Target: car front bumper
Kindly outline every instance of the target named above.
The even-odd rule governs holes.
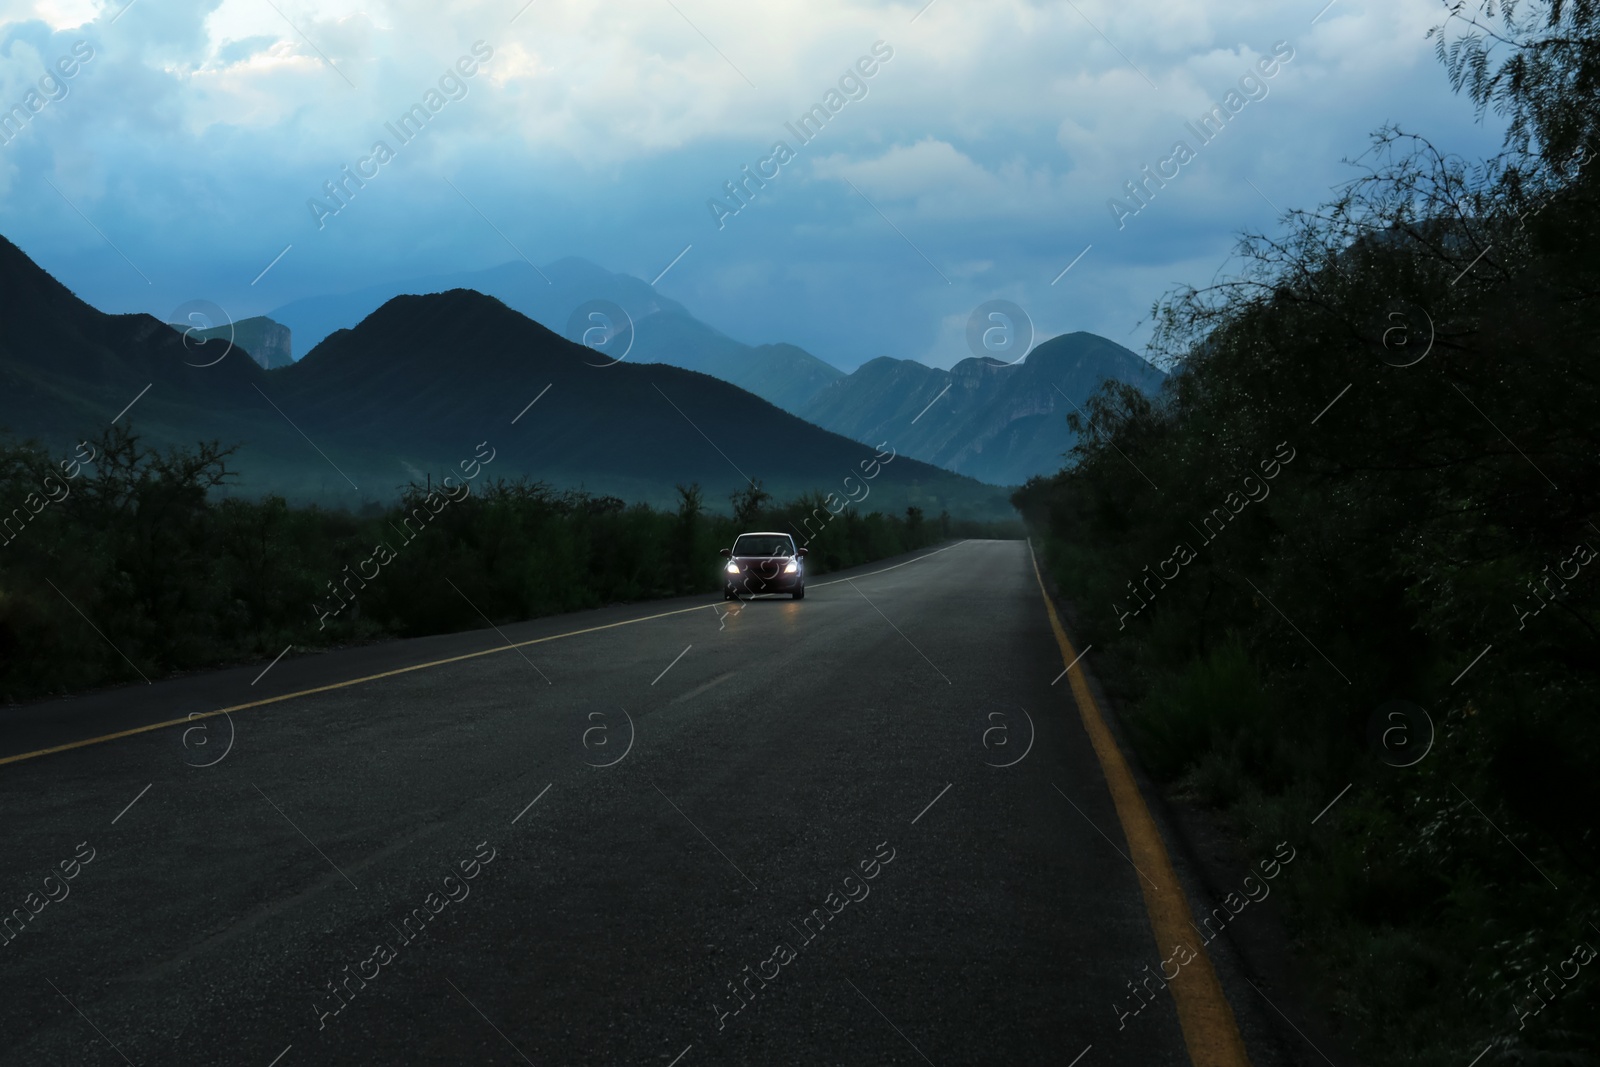
[[[764,576],[751,570],[747,570],[738,575],[725,573],[725,586],[727,591],[735,595],[748,596],[769,593],[791,593],[804,587],[804,572],[789,574],[780,572],[771,576]]]

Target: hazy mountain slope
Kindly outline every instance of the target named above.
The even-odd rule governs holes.
[[[828,385],[844,376],[842,372],[795,345],[780,343],[760,346],[747,350],[741,345],[739,351],[707,359],[699,369],[737,385],[795,414],[814,396]]]
[[[291,330],[266,316],[257,316],[202,330],[181,322],[170,324],[182,333],[208,340],[219,339],[230,343],[246,352],[264,369],[276,369],[293,363]]]
[[[432,276],[368,287],[350,293],[314,297],[289,303],[271,312],[270,317],[292,329],[296,353],[305,353],[335,330],[352,327],[395,296],[438,293],[467,288],[489,295],[565,337],[574,311],[590,300],[607,300],[624,309],[634,326],[633,344],[625,359],[634,363],[665,363],[715,375],[792,411],[823,386],[843,376],[843,372],[799,348],[788,345],[747,346],[695,318],[684,306],[657,293],[651,285],[632,276],[610,272],[588,261],[571,256],[536,270],[524,261],[514,261],[484,270]]]
[[[699,481],[718,504],[748,476],[782,497],[810,490],[843,492],[842,480],[874,453],[855,442],[819,429],[724,381],[662,364],[596,366],[592,351],[569,342],[492,298],[460,289],[441,295],[396,297],[354,330],[339,331],[294,366],[269,376],[280,401],[312,438],[347,439],[353,426],[372,439],[403,443],[408,450],[456,463],[484,440],[497,451],[494,470],[625,495],[628,488],[649,485],[652,499],[670,498],[673,484]],[[887,466],[873,485],[873,502],[1005,514],[1003,493],[903,456]]]
[[[1060,336],[1037,346],[1024,361],[1010,367],[979,359],[966,359],[946,372],[911,361],[880,357],[821,390],[798,410],[809,421],[864,442],[890,441],[907,454],[996,485],[1019,484],[1030,476],[1059,470],[1074,439],[1064,419],[1108,378],[1129,382],[1149,393],[1158,390],[1165,375],[1132,352],[1097,335],[1080,332]]]

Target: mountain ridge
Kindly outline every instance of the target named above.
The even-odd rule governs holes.
[[[497,450],[493,479],[526,478],[655,505],[677,505],[676,484],[700,483],[708,506],[721,510],[728,494],[756,479],[781,499],[841,492],[843,479],[874,459],[874,449],[809,424],[734,385],[705,374],[663,364],[595,365],[593,350],[569,341],[492,297],[468,290],[395,298],[350,330],[339,331],[291,366],[268,371],[221,340],[196,342],[147,314],[108,315],[84,303],[8,241],[0,252],[0,426],[57,451],[117,424],[134,427],[149,446],[185,446],[212,439],[239,446],[229,464],[241,477],[229,491],[249,495],[271,492],[349,509],[394,496],[399,487],[426,474],[451,470],[483,440]],[[883,465],[865,509],[914,507],[972,517],[1010,517],[1004,492],[902,455]]]
[[[518,259],[479,270],[431,275],[368,286],[343,294],[327,294],[290,302],[266,314],[289,327],[296,340],[296,351],[308,351],[337,329],[352,326],[397,295],[424,295],[464,288],[488,295],[574,341],[580,338],[566,334],[569,320],[582,306],[599,300],[621,308],[632,325],[631,348],[624,358],[635,363],[658,362],[713,374],[792,411],[819,388],[845,373],[797,346],[783,344],[750,346],[697,319],[686,307],[635,276],[610,271],[582,257],[566,256],[540,268]]]
[[[865,443],[890,438],[901,441],[906,454],[996,485],[1020,484],[1033,475],[1058,471],[1075,439],[1064,416],[1082,405],[1109,378],[1129,382],[1151,395],[1158,391],[1166,376],[1135,353],[1100,336],[1077,330],[1037,344],[1023,359],[1011,364],[973,357],[945,370],[894,357],[877,357],[821,390],[797,412],[807,420]]]

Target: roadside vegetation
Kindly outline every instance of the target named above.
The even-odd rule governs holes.
[[[1308,973],[1346,1043],[1369,1064],[1591,1064],[1600,1062],[1600,714],[1600,396],[1598,385],[1600,45],[1594,3],[1449,4],[1450,20],[1433,32],[1448,76],[1477,109],[1509,120],[1508,141],[1496,159],[1466,162],[1399,128],[1382,129],[1335,201],[1288,217],[1277,235],[1246,234],[1227,280],[1171,294],[1157,305],[1156,355],[1174,375],[1154,402],[1127,388],[1105,388],[1074,422],[1081,435],[1068,470],[1030,482],[1015,496],[1106,675],[1121,690],[1140,757],[1176,793],[1228,812],[1256,854],[1286,839],[1309,856],[1281,886]]]
[[[732,494],[722,513],[712,509],[699,485],[680,486],[676,511],[552,488],[538,482],[479,479],[449,495],[434,481],[408,486],[397,504],[354,512],[288,505],[281,497],[220,499],[209,491],[227,484],[230,450],[214,443],[178,450],[150,450],[128,429],[115,428],[64,457],[30,444],[0,441],[0,700],[14,701],[235,662],[269,659],[289,646],[310,647],[456,631],[615,603],[717,591],[721,586],[719,550],[748,528],[797,531],[812,574],[846,568],[957,537],[1020,535],[1020,529],[956,521],[945,515],[860,513],[822,495],[780,504],[754,484]]]

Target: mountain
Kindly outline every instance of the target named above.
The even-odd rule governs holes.
[[[1066,425],[1066,415],[1085,402],[1107,378],[1128,382],[1151,395],[1158,390],[1166,375],[1129,350],[1094,334],[1075,332],[1044,341],[1014,366],[972,357],[945,371],[908,360],[880,357],[826,386],[796,411],[810,422],[866,443],[891,442],[904,453],[994,485],[1016,485],[1033,475],[1056,472],[1076,438]]]
[[[0,236],[0,427],[60,450],[126,416],[154,429],[157,440],[190,442],[228,435],[232,421],[222,413],[243,403],[265,379],[263,370],[249,359],[228,359],[224,342],[187,339],[150,315],[106,315],[83,302],[9,241]],[[281,445],[293,431],[286,427],[263,435]]]
[[[216,339],[229,343],[245,351],[265,370],[288,366],[293,362],[291,329],[267,317],[258,316],[207,329],[195,329],[183,323],[172,323],[181,332],[192,331],[191,335],[207,340]]]
[[[483,440],[496,451],[496,474],[522,472],[553,483],[661,503],[675,501],[674,484],[700,482],[715,505],[751,477],[782,499],[814,490],[844,494],[843,480],[874,455],[871,448],[818,428],[723,380],[674,366],[625,362],[601,366],[592,350],[568,341],[491,297],[467,289],[440,294],[395,297],[353,329],[336,332],[295,365],[268,375],[277,400],[311,439],[337,440],[359,426],[361,438],[391,442],[395,452],[455,464]],[[897,510],[914,503],[927,509],[1008,514],[1003,492],[902,455],[883,467],[869,498]]]
[[[1037,346],[1027,359],[1012,367],[972,358],[947,371],[886,357],[866,363],[849,376],[803,349],[789,344],[745,345],[708,325],[640,279],[608,271],[588,261],[570,256],[538,270],[521,259],[480,271],[433,276],[297,301],[274,310],[270,317],[289,326],[300,346],[360,321],[401,291],[424,295],[463,287],[497,297],[506,305],[575,341],[624,329],[590,359],[599,370],[628,345],[624,363],[659,363],[699,371],[740,387],[816,425],[869,444],[888,441],[902,453],[995,485],[1019,484],[1032,475],[1057,471],[1075,440],[1064,421],[1074,402],[1081,405],[1106,377],[1129,382],[1153,394],[1165,376],[1127,348],[1088,333],[1068,334]],[[949,390],[922,418],[917,415],[948,386]]]
[[[591,320],[573,315],[592,301],[606,301],[623,309],[632,324],[631,347],[624,358],[630,363],[664,363],[717,376],[792,412],[822,387],[843,376],[843,372],[794,345],[748,346],[699,321],[682,305],[658,293],[651,285],[629,275],[612,273],[584,259],[568,257],[538,270],[521,259],[483,270],[431,276],[295,301],[272,311],[268,317],[291,328],[298,351],[306,351],[338,329],[352,327],[396,295],[424,295],[468,288],[490,296],[570,339],[578,341]]]
[[[845,495],[843,481],[873,459],[873,449],[804,422],[740,388],[698,372],[657,364],[597,365],[593,350],[571,343],[490,297],[468,291],[394,298],[352,329],[338,331],[296,364],[269,372],[222,341],[187,338],[150,315],[106,315],[81,301],[5,239],[0,237],[0,427],[61,452],[116,423],[135,427],[148,445],[186,445],[212,438],[240,446],[229,466],[241,475],[231,491],[250,496],[269,491],[344,508],[393,499],[402,484],[453,471],[485,442],[495,459],[485,468],[493,478],[528,478],[654,504],[676,504],[675,483],[700,482],[712,508],[725,508],[728,493],[757,478],[781,499],[812,491]],[[910,505],[979,519],[1011,515],[1003,492],[902,455],[882,466],[864,505],[898,511]]]

